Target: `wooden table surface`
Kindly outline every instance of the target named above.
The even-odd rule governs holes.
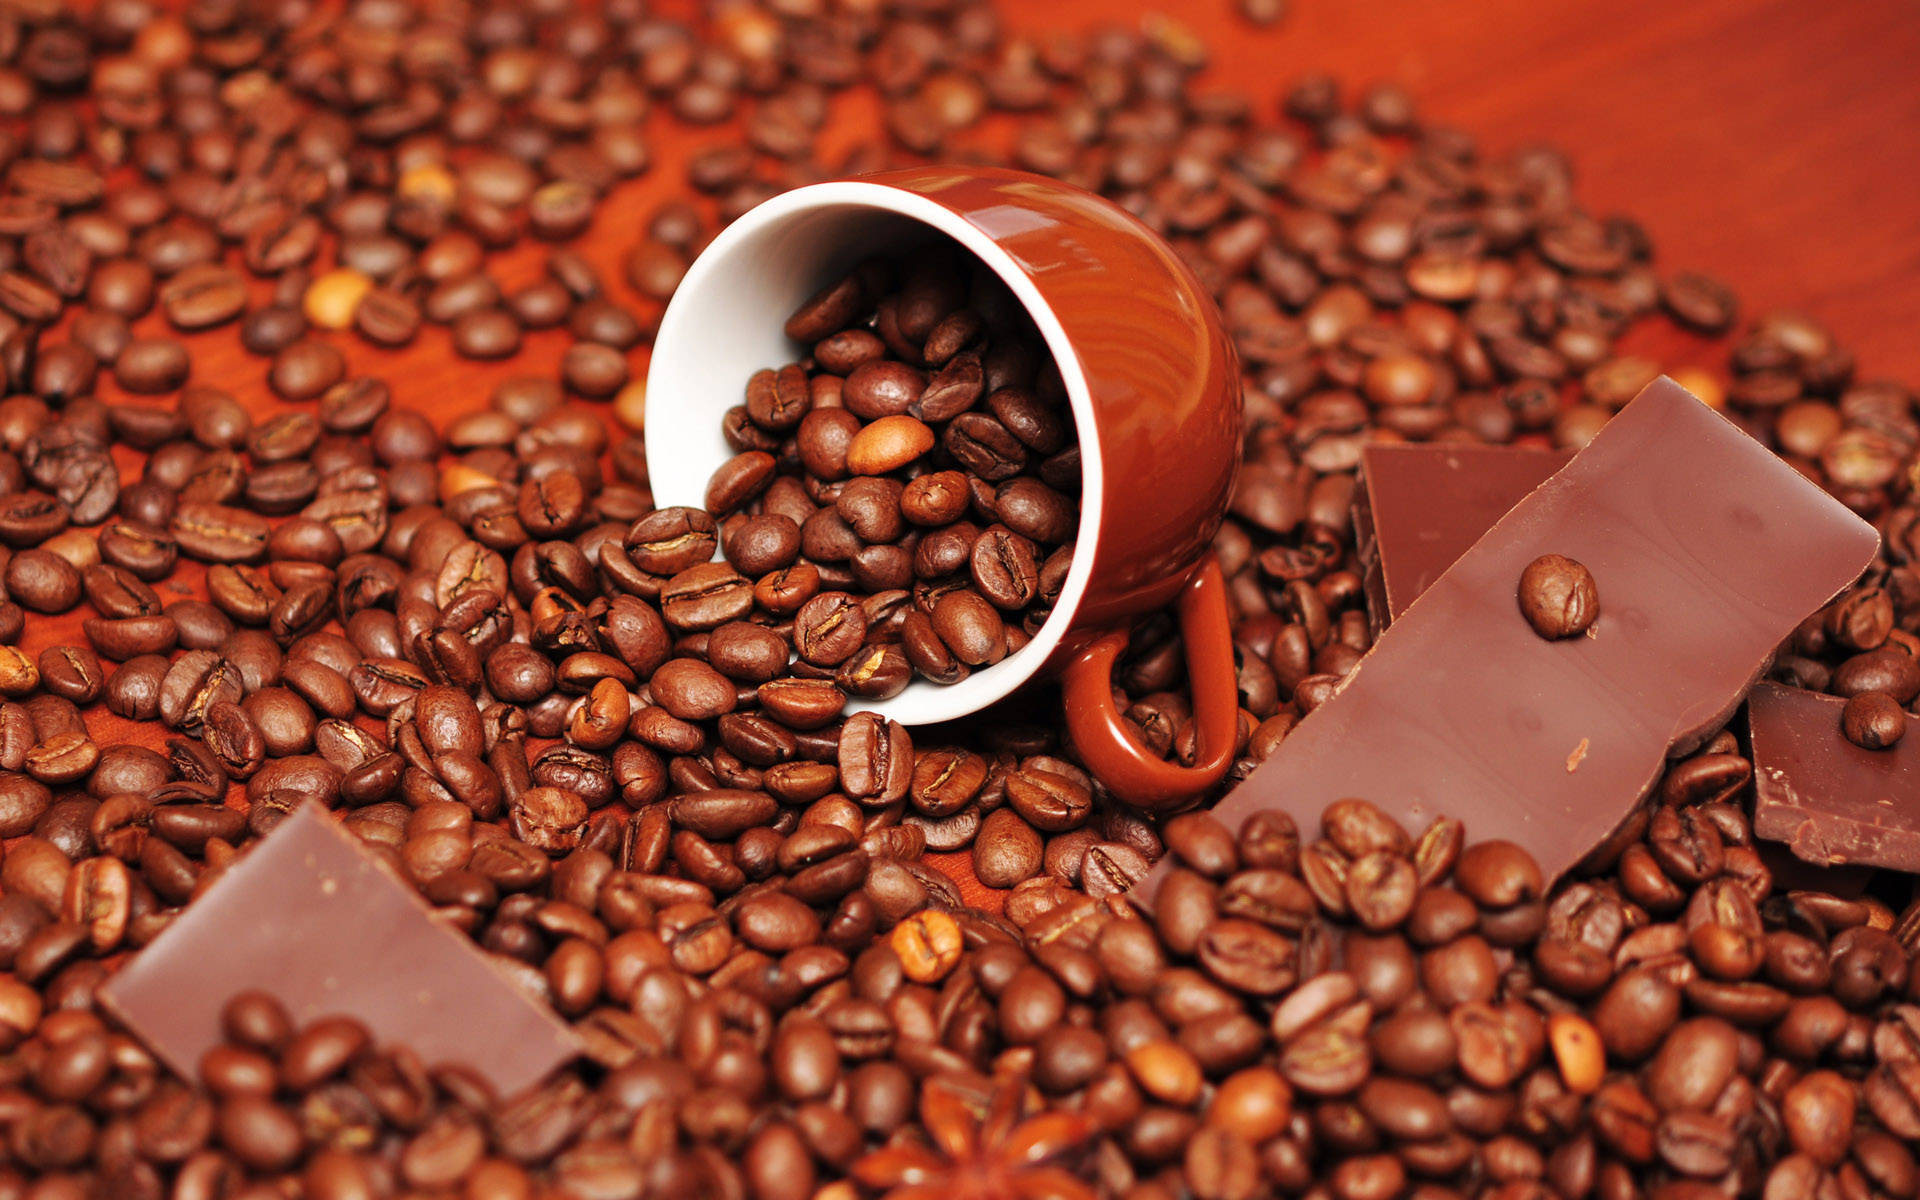
[[[1910,0],[1545,0],[1296,0],[1280,25],[1257,31],[1236,17],[1230,0],[1049,0],[1005,5],[1010,26],[1037,31],[1070,30],[1168,12],[1214,45],[1214,63],[1202,83],[1242,91],[1269,113],[1289,84],[1307,71],[1328,71],[1355,85],[1388,79],[1408,86],[1425,117],[1469,131],[1491,149],[1548,140],[1571,152],[1582,198],[1594,211],[1630,213],[1653,233],[1662,268],[1705,270],[1733,284],[1751,312],[1790,305],[1823,320],[1857,353],[1863,375],[1920,379],[1920,74],[1920,8]],[[398,402],[446,418],[482,408],[493,384],[516,373],[552,375],[569,338],[559,331],[530,334],[523,354],[501,365],[455,359],[443,329],[429,328],[404,351],[380,351],[340,334],[354,371],[382,376]],[[736,136],[728,127],[675,131],[657,114],[650,122],[657,165],[603,208],[581,245],[623,299],[633,300],[618,267],[654,203],[680,191],[689,152]],[[227,387],[259,416],[280,404],[264,387],[264,362],[243,354],[232,327],[194,336],[194,379]],[[1654,333],[1634,343],[1670,363],[1720,364],[1722,351],[1672,333]],[[29,653],[79,638],[83,610],[62,619],[30,617],[21,647]],[[827,142],[843,147],[873,136],[871,104],[842,103]],[[489,267],[508,288],[538,275],[545,252],[530,243]],[[102,709],[93,714],[96,740],[159,743],[163,731],[118,720]],[[964,856],[947,856],[942,868],[966,876]],[[636,377],[647,361],[642,350],[632,357]],[[106,379],[103,398],[125,398]]]

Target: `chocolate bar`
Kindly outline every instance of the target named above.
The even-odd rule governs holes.
[[[1355,541],[1375,637],[1503,515],[1572,457],[1571,452],[1457,443],[1379,443],[1363,450],[1361,484],[1354,503]],[[1873,874],[1869,866],[1817,857],[1804,860],[1770,839],[1758,846],[1779,887],[1816,889],[1847,896],[1861,895]],[[1836,714],[1823,713],[1818,719],[1823,740],[1838,739],[1848,756],[1868,754],[1839,736]],[[1920,778],[1910,786],[1920,795]],[[1773,685],[1759,685],[1753,696]]]
[[[1375,638],[1449,567],[1517,503],[1568,462],[1572,452],[1450,442],[1415,444],[1370,444],[1362,451],[1361,476],[1354,503],[1355,551],[1365,585],[1370,621]]]
[[[579,1052],[572,1033],[554,1014],[521,990],[461,933],[439,923],[416,891],[385,869],[321,807],[302,805],[190,906],[101,990],[101,1001],[179,1074],[195,1079],[202,1056],[221,1041],[220,1013],[232,995],[256,988],[277,997],[298,1024],[329,1014],[357,1017],[381,1046],[406,1046],[427,1066],[460,1065],[479,1073],[503,1098],[527,1089]]]
[[[1660,379],[1624,408],[1570,463],[1520,501],[1404,611],[1343,681],[1215,811],[1231,829],[1262,808],[1284,809],[1312,837],[1327,803],[1350,796],[1374,801],[1416,834],[1442,814],[1464,820],[1469,838],[1507,838],[1531,851],[1549,878],[1558,877],[1619,825],[1658,779],[1669,754],[1693,749],[1732,715],[1779,642],[1807,615],[1857,578],[1878,546],[1873,528],[1670,379]],[[1584,563],[1597,581],[1601,615],[1587,635],[1552,642],[1537,635],[1518,611],[1515,587],[1526,564],[1550,552]]]
[[[1755,784],[1754,835],[1781,842],[1799,859],[1816,864],[1862,864],[1920,873],[1920,740],[1910,736],[1883,750],[1868,750],[1851,743],[1840,730],[1844,699],[1768,683],[1757,686],[1749,698],[1748,716]]]
[[[1864,894],[1877,873],[1873,867],[1855,864],[1813,864],[1798,858],[1785,846],[1773,840],[1760,839],[1755,846],[1761,861],[1772,877],[1776,892],[1820,891],[1847,898],[1858,898]]]

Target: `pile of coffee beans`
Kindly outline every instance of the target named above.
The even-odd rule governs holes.
[[[901,264],[871,259],[808,300],[785,324],[786,336],[813,348],[809,361],[759,371],[749,380],[745,403],[728,411],[724,432],[737,454],[716,471],[705,492],[706,524],[718,517],[727,562],[755,582],[756,616],[791,627],[792,649],[801,663],[831,677],[856,697],[887,698],[904,689],[911,675],[949,685],[1021,648],[1044,622],[1070,570],[1080,484],[1078,442],[1059,373],[1026,315],[999,279],[965,260],[957,247],[941,247]],[[690,529],[704,515],[688,511]]]
[[[906,682],[983,666],[1042,618],[1072,527],[1056,543],[1015,524],[1056,518],[1072,495],[1072,432],[1045,363],[1007,305],[948,252],[855,272],[846,316],[801,328],[812,364],[769,366],[727,433],[771,459],[761,492],[723,479],[709,508],[653,510],[631,354],[713,228],[787,186],[930,158],[1039,170],[1107,195],[1165,236],[1217,298],[1244,362],[1246,442],[1232,509],[1214,544],[1228,577],[1239,666],[1242,777],[1321,702],[1369,647],[1350,500],[1360,448],[1375,439],[1580,446],[1661,368],[1618,347],[1626,334],[1661,321],[1733,337],[1728,370],[1681,381],[1873,521],[1887,534],[1881,560],[1782,648],[1775,676],[1853,697],[1920,694],[1919,415],[1903,385],[1861,378],[1830,332],[1802,316],[1768,315],[1744,327],[1725,287],[1687,272],[1663,275],[1632,219],[1578,205],[1568,160],[1545,147],[1488,155],[1380,84],[1352,97],[1324,76],[1256,101],[1196,81],[1207,48],[1177,21],[1034,39],[980,0],[722,5],[682,22],[640,3],[27,2],[0,9],[0,1196],[1912,1198],[1920,1133],[1920,912],[1909,880],[1792,867],[1777,879],[1747,821],[1752,765],[1730,732],[1671,766],[1647,805],[1567,880],[1453,824],[1403,831],[1360,802],[1294,831],[1277,817],[1226,831],[1203,815],[1160,826],[1115,804],[1064,744],[1048,697],[914,736],[859,703]],[[218,1061],[178,1081],[95,1004],[119,957],[146,947],[294,804],[317,800],[582,1037],[587,1055],[534,1093],[493,1098],[344,1021],[297,1035],[253,998],[238,999]],[[966,512],[869,538],[897,502],[805,460],[804,418],[781,430],[797,384],[818,422],[933,433],[917,478],[961,475]],[[1141,740],[1178,761],[1194,744],[1174,622],[1137,629],[1114,681]],[[387,347],[448,348],[478,380],[465,397],[379,374]],[[668,185],[617,264],[595,216],[627,179]],[[911,411],[978,350],[980,395],[956,416]],[[848,388],[928,372],[904,413],[855,411]],[[1001,590],[999,526],[1033,543],[1035,596]],[[973,877],[1004,891],[1003,916],[921,859],[969,849]],[[1118,898],[1171,849],[1168,881],[1149,920]],[[787,567],[748,572],[735,556],[802,541]],[[1883,700],[1862,702],[1859,736],[1887,739]],[[651,129],[700,148],[656,164]]]
[[[434,898],[503,955],[547,960],[533,983],[580,1023],[591,1063],[505,1101],[461,1069],[432,1068],[338,1017],[296,1031],[270,999],[235,996],[224,1018],[229,1044],[208,1053],[192,1086],[169,1079],[143,1048],[90,1011],[11,980],[0,985],[0,1018],[13,1043],[0,1096],[15,1195],[88,1179],[114,1196],[239,1193],[245,1180],[323,1200],[464,1186],[464,1196],[583,1195],[847,1200],[881,1194],[1199,1197],[1322,1195],[1344,1200],[1505,1196],[1888,1195],[1920,1194],[1920,960],[1885,927],[1891,915],[1875,902],[1775,889],[1733,794],[1730,737],[1671,768],[1658,802],[1552,892],[1530,855],[1508,841],[1473,842],[1445,817],[1415,834],[1364,801],[1337,802],[1306,832],[1281,813],[1256,814],[1235,834],[1205,813],[1176,817],[1164,830],[1173,861],[1149,918],[1044,877],[1015,888],[1003,919],[963,906],[943,877],[863,845],[857,812],[812,816],[785,838],[759,826],[738,837],[750,882],[722,901],[683,878],[618,868],[604,851],[576,850],[553,867],[545,889]],[[459,805],[416,810],[418,825],[459,833]]]

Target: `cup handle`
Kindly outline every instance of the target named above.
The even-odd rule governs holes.
[[[1143,747],[1113,701],[1111,676],[1114,663],[1130,641],[1125,630],[1105,634],[1073,659],[1063,673],[1063,693],[1067,730],[1080,759],[1117,799],[1149,812],[1177,807],[1220,782],[1231,763],[1239,722],[1238,685],[1224,577],[1216,556],[1207,554],[1179,597],[1179,616],[1189,676],[1196,736],[1196,762],[1188,768],[1160,759]]]

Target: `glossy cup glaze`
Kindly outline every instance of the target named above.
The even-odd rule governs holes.
[[[811,350],[787,340],[781,330],[792,310],[859,261],[947,235],[994,272],[1028,311],[1058,365],[1080,436],[1083,490],[1075,556],[1061,596],[1043,626],[1023,649],[951,686],[916,679],[900,695],[865,706],[910,726],[948,721],[987,707],[1042,672],[1064,672],[1070,734],[1091,768],[1116,794],[1147,807],[1166,807],[1202,792],[1224,773],[1231,754],[1237,703],[1223,584],[1208,548],[1228,503],[1239,455],[1240,383],[1234,352],[1210,297],[1170,247],[1130,215],[1098,196],[1044,177],[990,168],[923,167],[798,188],[761,204],[726,228],[691,266],[662,319],[650,366],[646,419],[649,472],[658,506],[701,506],[712,471],[732,456],[720,428],[754,371],[794,360]],[[1110,672],[1131,621],[1180,597],[1200,746],[1191,769],[1159,761],[1134,742],[1111,700]]]

